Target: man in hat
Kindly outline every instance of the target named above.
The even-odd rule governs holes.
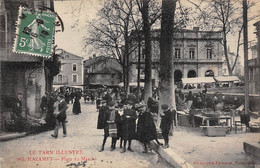
[[[59,96],[58,94],[57,100],[54,104],[54,114],[56,118],[56,124],[54,132],[54,134],[51,134],[52,137],[57,138],[58,136],[58,132],[61,124],[62,124],[63,130],[63,136],[65,137],[67,136],[66,123],[66,111],[68,108],[67,103],[64,98],[64,96],[60,94]]]
[[[173,114],[169,108],[167,104],[162,104],[161,107],[163,111],[163,112],[164,113],[160,114],[161,118],[161,122],[160,127],[162,131],[162,135],[164,139],[165,145],[164,143],[164,148],[169,148],[169,132],[173,123]]]
[[[105,113],[105,122],[104,133],[104,137],[101,149],[98,151],[101,152],[105,149],[104,148],[106,141],[107,137],[112,137],[111,149],[110,149],[112,152],[115,148],[117,139],[117,130],[116,123],[117,123],[119,119],[119,115],[117,111],[115,109],[115,103],[114,101],[110,101],[108,104],[108,108]]]
[[[135,137],[136,122],[137,116],[136,111],[133,110],[132,107],[134,103],[133,101],[127,101],[126,108],[123,113],[122,118],[122,139],[124,140],[124,144],[122,152],[123,154],[126,150],[126,144],[128,140],[128,146],[127,150],[133,152],[133,150],[131,148],[131,142]]]
[[[13,108],[14,119],[21,118],[22,116],[22,97],[23,97],[22,93],[17,93],[15,98],[13,99],[13,103],[12,110]]]
[[[163,144],[158,141],[157,136],[156,127],[154,122],[153,117],[150,111],[145,104],[140,104],[138,108],[139,113],[137,127],[137,137],[140,142],[144,145],[144,149],[143,153],[147,153],[148,152],[148,148],[147,148],[150,143],[150,141],[155,140],[157,140],[156,141],[158,145],[162,145]]]

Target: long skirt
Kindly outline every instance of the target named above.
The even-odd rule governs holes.
[[[117,137],[117,130],[116,123],[113,123],[109,124],[109,137]]]
[[[81,106],[79,100],[76,100],[73,105],[73,114],[77,114],[81,113]]]

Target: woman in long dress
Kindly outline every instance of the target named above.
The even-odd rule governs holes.
[[[75,99],[73,105],[73,114],[78,115],[80,112],[81,114],[81,110],[80,99],[81,98],[79,94],[76,94]]]

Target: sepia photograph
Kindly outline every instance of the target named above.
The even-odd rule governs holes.
[[[260,168],[260,1],[256,0],[0,0],[0,168],[179,168]]]

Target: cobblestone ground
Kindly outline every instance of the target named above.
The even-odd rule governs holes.
[[[56,139],[50,136],[54,131],[50,131],[18,139],[0,143],[0,156],[2,168],[52,168],[79,167],[100,168],[98,167],[107,168],[131,168],[135,167],[145,168],[149,167],[153,168],[160,167],[169,167],[168,163],[158,162],[158,155],[154,153],[143,154],[141,145],[135,140],[132,145],[134,152],[120,153],[119,143],[117,143],[117,149],[111,152],[110,150],[111,138],[108,138],[104,152],[98,152],[102,143],[103,137],[103,130],[96,130],[98,112],[97,113],[93,104],[81,102],[82,112],[80,115],[73,115],[71,111],[72,107],[71,103],[67,112],[68,116],[67,121],[68,119],[67,127],[68,137],[62,137],[62,129],[60,129],[59,134],[60,136]],[[74,149],[75,153],[64,153]]]

